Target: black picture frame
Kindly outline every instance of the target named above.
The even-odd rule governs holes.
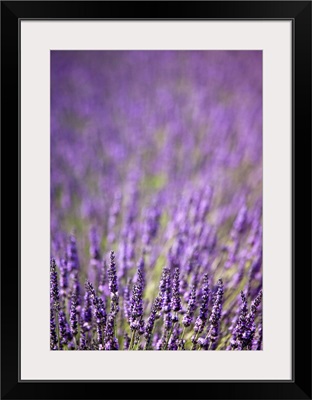
[[[47,1],[1,1],[1,97],[2,163],[4,174],[1,174],[3,191],[2,202],[4,232],[3,237],[8,242],[1,246],[1,399],[90,399],[106,398],[123,399],[161,398],[265,399],[311,399],[311,1],[243,1],[163,2]],[[20,288],[19,273],[21,262],[21,164],[20,141],[20,102],[19,27],[22,19],[167,19],[187,19],[191,20],[210,19],[252,19],[257,20],[292,19],[293,41],[292,61],[293,71],[292,183],[292,235],[293,345],[293,379],[288,381],[104,381],[21,381],[19,370],[20,334],[19,330]],[[18,175],[18,240],[11,234],[17,225],[11,220],[16,210],[13,206],[12,185]],[[18,163],[16,163],[16,149],[18,154]]]

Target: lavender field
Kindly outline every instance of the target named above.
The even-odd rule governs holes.
[[[50,273],[50,350],[262,350],[262,51],[51,51],[51,250]]]

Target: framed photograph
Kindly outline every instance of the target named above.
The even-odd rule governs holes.
[[[5,1],[1,3],[2,47],[2,132],[11,149],[13,138],[17,139],[18,164],[18,263],[2,262],[1,395],[3,399],[122,398],[311,399],[311,1],[157,3],[137,2],[23,2]],[[4,166],[11,178],[12,160],[4,155]]]

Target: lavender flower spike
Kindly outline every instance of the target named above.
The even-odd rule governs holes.
[[[93,309],[95,321],[96,322],[97,338],[97,345],[99,350],[103,350],[103,341],[104,339],[103,334],[105,329],[106,319],[107,321],[106,314],[105,305],[102,299],[96,296],[95,290],[94,289],[91,283],[87,281],[86,284],[86,289],[90,294],[90,298],[92,299],[94,307]]]
[[[67,257],[68,261],[67,263],[69,272],[80,269],[79,268],[79,263],[78,254],[75,236],[71,235],[67,246]]]
[[[55,259],[52,258],[50,264],[50,294],[51,300],[53,307],[53,308],[57,313],[60,309],[60,304],[59,289],[58,278],[57,274],[56,267]]]
[[[143,312],[143,278],[142,273],[140,269],[138,269],[137,274],[137,281],[133,288],[132,299],[131,297],[130,314],[130,327],[132,331],[135,331],[140,329],[142,325],[141,320],[142,320]],[[139,332],[142,333],[144,332]]]
[[[207,338],[208,338],[210,342],[210,346],[211,350],[215,349],[219,333],[219,324],[221,317],[222,312],[223,290],[223,284],[222,279],[218,279],[218,287],[213,307],[209,321],[211,324],[208,333]]]
[[[199,315],[196,320],[194,328],[194,330],[197,334],[197,336],[203,331],[205,323],[206,323],[208,315],[208,307],[209,301],[210,291],[209,287],[208,274],[204,274],[204,283],[202,291],[202,301],[199,313]]]
[[[114,251],[111,251],[110,254],[110,264],[108,269],[109,289],[112,294],[118,294],[118,287],[117,276],[115,259],[115,255]]]
[[[231,348],[234,350],[242,350],[245,346],[244,342],[245,342],[244,336],[246,329],[246,318],[248,311],[247,302],[245,294],[241,291],[241,297],[242,305],[241,305],[239,317],[236,325],[234,329],[231,341]]]
[[[116,313],[112,312],[108,315],[105,332],[105,344],[104,349],[107,350],[118,350],[119,348],[118,340],[117,339],[114,335],[114,330]]]
[[[68,342],[72,339],[72,335],[69,328],[68,323],[66,319],[66,316],[63,310],[62,309],[59,313],[59,326],[61,343],[61,347],[68,345]]]
[[[263,331],[262,324],[262,319],[259,323],[258,330],[258,336],[256,340],[254,342],[254,346],[255,344],[254,350],[261,350],[262,346],[262,334],[263,336],[262,329]]]
[[[90,331],[92,324],[92,296],[90,291],[88,290],[86,290],[84,298],[84,306],[82,315],[83,323],[83,331],[86,332]]]
[[[197,286],[193,285],[191,291],[190,297],[188,303],[188,307],[186,313],[183,318],[182,322],[184,326],[184,327],[188,327],[191,325],[195,309],[196,309],[196,287]]]

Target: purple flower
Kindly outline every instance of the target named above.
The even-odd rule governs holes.
[[[123,298],[123,309],[125,317],[128,321],[130,321],[131,313],[131,305],[130,292],[130,288],[132,281],[131,279],[128,279],[128,281],[124,289]]]
[[[147,211],[146,220],[144,227],[144,231],[142,240],[145,245],[150,245],[151,240],[155,238],[159,227],[160,213],[159,209],[156,204],[154,207],[152,207]]]
[[[157,314],[158,313],[160,312],[161,308],[161,299],[157,296],[152,306],[151,313],[146,323],[145,327],[145,331],[144,335],[146,339],[146,344],[145,348],[148,349],[151,339],[154,326]]]
[[[263,329],[262,326],[262,319],[259,323],[258,328],[258,336],[254,342],[254,350],[261,350],[262,348],[262,334],[263,336],[262,329]]]
[[[241,350],[245,347],[245,341],[244,336],[246,329],[246,318],[248,311],[248,309],[246,297],[242,291],[241,293],[241,297],[242,305],[241,305],[239,317],[236,325],[233,331],[231,342],[231,345],[232,349],[236,349]]]
[[[144,256],[142,256],[139,261],[137,268],[137,282],[139,279],[144,290],[145,284],[145,267]]]
[[[50,292],[51,302],[54,310],[57,312],[60,310],[60,304],[59,289],[58,278],[57,274],[56,267],[55,259],[52,258],[50,264]]]
[[[256,329],[255,320],[256,315],[258,307],[259,307],[262,301],[262,291],[259,292],[259,293],[252,303],[250,308],[250,312],[248,314],[246,318],[246,329],[243,336],[244,338],[244,346],[247,350],[251,350],[254,337]]]
[[[90,238],[90,247],[89,249],[91,260],[92,265],[97,265],[100,259],[100,251],[99,238],[96,229],[93,227],[90,231],[89,240]]]
[[[74,337],[78,334],[78,324],[77,301],[77,297],[75,292],[73,292],[71,296],[70,307],[70,322],[71,332]]]
[[[86,289],[86,290],[90,292],[90,295],[94,305],[96,304],[96,294],[93,286],[88,280],[85,285]]]
[[[235,234],[236,233],[241,233],[244,231],[246,223],[247,223],[247,208],[245,204],[243,204],[239,211],[239,212],[235,220],[233,225]]]
[[[60,332],[61,344],[62,346],[67,345],[70,340],[72,340],[72,336],[68,323],[66,319],[66,316],[63,310],[62,309],[59,313],[59,326]]]
[[[83,322],[83,329],[85,332],[90,331],[90,330],[92,326],[92,304],[93,302],[91,297],[93,296],[89,290],[86,290],[84,298],[84,304],[82,316]]]
[[[105,305],[102,299],[101,298],[97,298],[96,303],[95,310],[94,314],[97,328],[97,342],[98,340],[99,349],[102,349],[103,345],[103,335],[107,318],[105,307]]]
[[[82,330],[80,334],[80,341],[79,350],[86,350],[88,349],[86,339],[86,333]]]
[[[68,271],[67,262],[66,260],[62,258],[60,261],[60,294],[65,297],[66,297],[66,295],[68,287]]]
[[[101,298],[97,297],[94,289],[91,283],[87,281],[86,284],[86,289],[89,293],[90,294],[90,298],[93,302],[93,304],[94,308],[93,308],[95,323],[96,323],[97,339],[98,348],[103,350],[103,345],[105,325],[107,324],[107,317],[106,310],[104,302]]]
[[[111,251],[110,254],[110,264],[108,269],[108,273],[109,289],[112,294],[118,294],[118,287],[117,276],[115,260],[115,255],[113,251]]]
[[[134,285],[131,299],[130,310],[130,327],[132,331],[140,330],[141,326],[142,328],[142,324],[141,320],[143,315],[143,277],[141,269],[138,269],[137,274],[137,281]]]
[[[107,273],[107,269],[106,262],[104,259],[101,264],[101,268],[100,275],[99,285],[98,289],[99,291],[102,295],[105,294],[106,290],[106,285]]]
[[[58,342],[56,330],[55,317],[54,312],[51,308],[50,310],[50,349],[53,350],[57,350],[58,348]]]
[[[209,342],[207,338],[203,338],[201,337],[197,339],[197,344],[200,349],[207,349],[208,347]]]
[[[176,325],[175,326],[168,342],[168,350],[172,350],[174,351],[178,350],[179,344],[179,337],[181,332],[180,328]]]
[[[69,272],[80,269],[79,268],[79,262],[77,248],[76,244],[76,240],[74,236],[72,234],[69,238],[69,241],[67,247],[67,263]]]
[[[196,288],[193,284],[191,291],[191,292],[188,303],[188,307],[186,313],[183,318],[182,322],[185,327],[189,327],[191,325],[193,318],[194,312],[196,308]]]
[[[256,350],[262,348],[262,310],[259,295],[262,284],[262,53],[258,51],[181,51],[127,51],[63,52],[53,51],[51,57],[51,251],[56,261],[51,261],[50,314],[50,348],[60,350],[202,350]],[[212,286],[222,272],[227,281]],[[244,283],[244,293],[237,297]],[[85,289],[80,285],[88,278]]]
[[[249,273],[247,287],[247,297],[249,300],[252,294],[253,294],[252,285],[254,278],[261,268],[262,264],[262,252],[253,262],[250,268]]]
[[[168,267],[164,267],[161,278],[159,287],[160,295],[162,299],[162,303],[163,309],[165,313],[169,313],[171,310],[171,281],[170,270]]]
[[[107,350],[118,350],[119,348],[118,340],[117,339],[114,335],[114,331],[115,323],[116,313],[112,312],[108,315],[107,320],[105,334],[105,342],[104,349]]]
[[[130,338],[128,334],[126,332],[124,335],[124,341],[123,346],[124,350],[129,350],[130,340]]]
[[[165,313],[164,316],[164,327],[165,332],[169,332],[172,327],[172,316],[170,312],[169,313]]]
[[[201,302],[201,306],[199,311],[199,315],[196,320],[194,328],[194,330],[198,336],[203,330],[207,320],[210,291],[209,286],[208,274],[205,274],[204,277],[203,285]]]
[[[162,350],[163,344],[163,338],[159,338],[159,339],[155,341],[154,348],[157,350]]]

